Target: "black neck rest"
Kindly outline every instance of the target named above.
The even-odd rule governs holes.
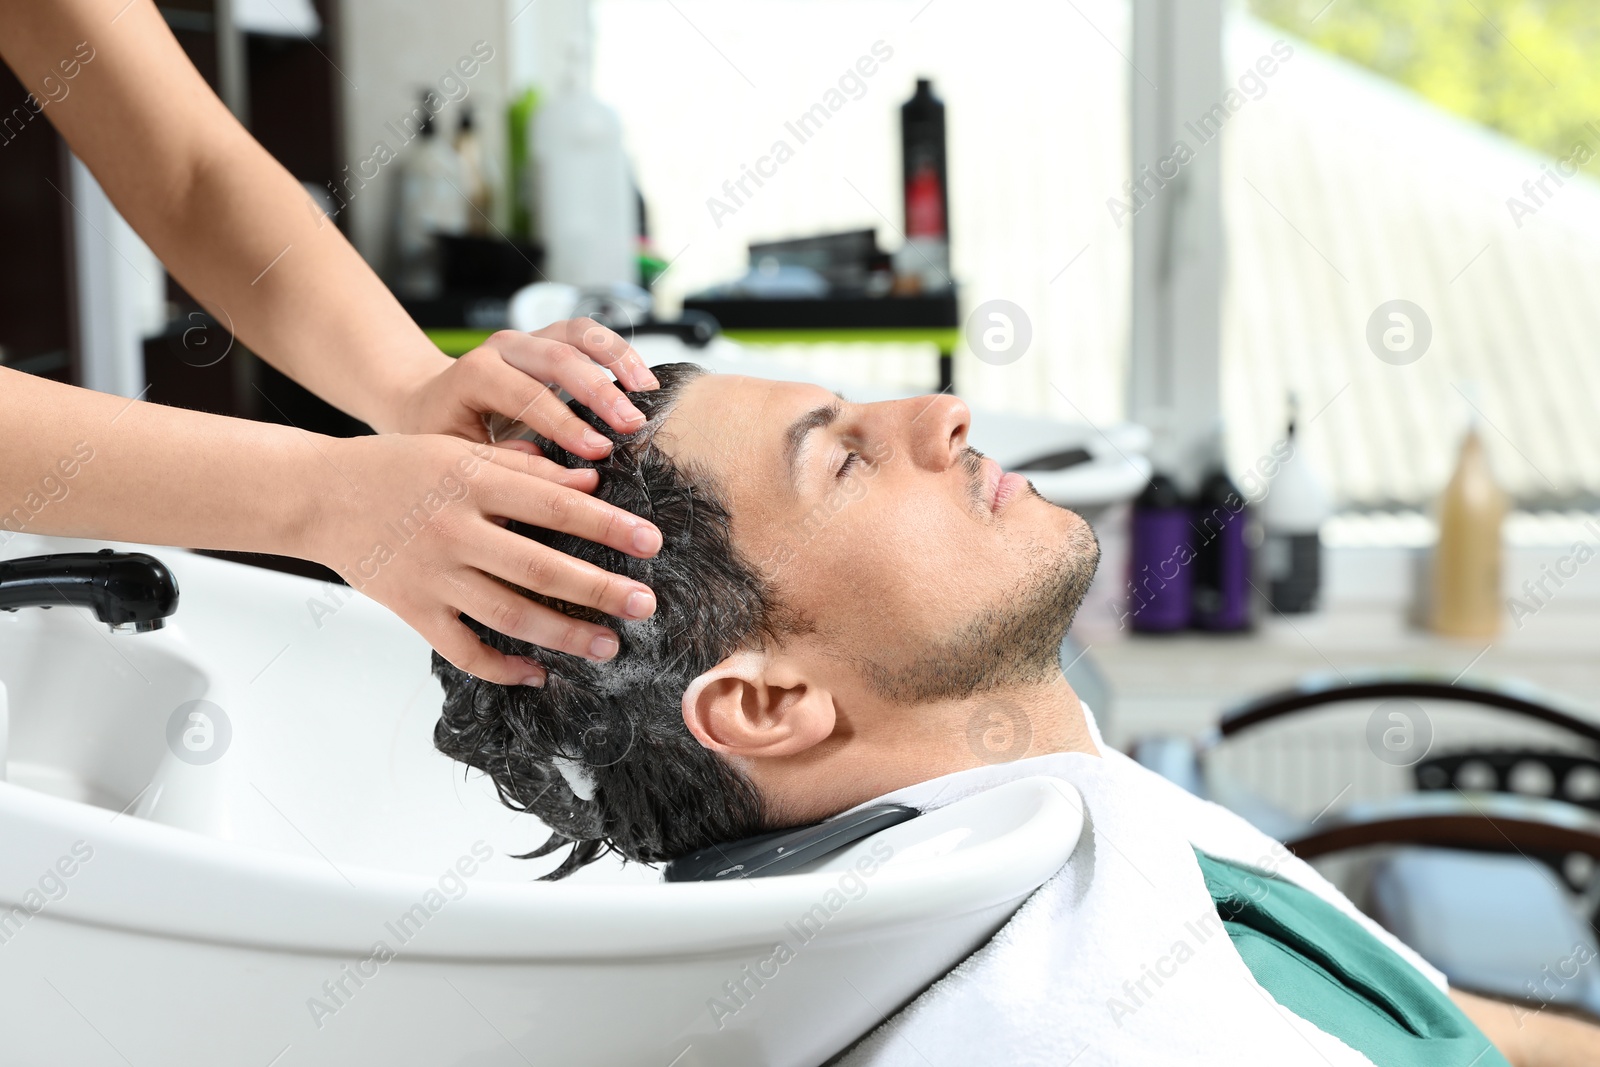
[[[674,859],[664,867],[664,879],[669,882],[718,881],[779,875],[838,851],[866,837],[920,815],[920,809],[892,804],[872,807],[807,826],[790,828],[737,841],[710,846]]]

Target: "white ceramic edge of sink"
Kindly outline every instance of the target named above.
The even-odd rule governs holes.
[[[396,918],[438,887],[436,878],[346,865],[336,870],[326,863],[212,838],[126,816],[113,822],[104,810],[0,784],[0,824],[10,823],[13,857],[31,857],[0,872],[0,900],[15,904],[27,888],[33,858],[60,855],[77,839],[90,841],[96,855],[76,876],[72,892],[43,908],[53,918],[189,939],[331,953],[368,950],[386,922]],[[507,958],[645,958],[715,952],[767,941],[781,924],[804,914],[849,873],[825,871],[730,883],[651,883],[630,885],[480,882],[431,917],[428,943],[417,955]],[[868,888],[829,920],[829,931],[840,934],[901,927],[987,908],[1025,896],[1064,864],[1083,829],[1081,797],[1060,779],[1026,778],[970,799],[1015,806],[1015,822],[998,836],[941,857],[888,865],[866,879]],[[115,868],[115,881],[96,887],[89,871]]]

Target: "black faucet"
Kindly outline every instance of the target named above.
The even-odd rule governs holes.
[[[63,604],[92,608],[98,620],[115,632],[145,633],[161,628],[177,608],[179,593],[175,578],[163,563],[149,554],[118,552],[107,549],[96,552],[68,553],[0,561],[0,610],[11,611],[26,607],[47,607]]]

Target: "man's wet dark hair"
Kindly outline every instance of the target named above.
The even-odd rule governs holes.
[[[680,699],[692,680],[733,653],[782,635],[782,615],[756,569],[740,558],[730,537],[729,514],[711,479],[677,465],[653,444],[655,434],[687,383],[705,372],[686,362],[653,367],[661,389],[627,394],[648,420],[635,434],[619,434],[575,402],[571,409],[615,444],[609,456],[597,462],[577,457],[545,440],[537,441],[549,458],[568,467],[595,467],[600,475],[595,497],[653,521],[663,535],[663,547],[653,559],[639,559],[574,536],[514,523],[509,528],[569,555],[649,585],[657,595],[657,612],[649,620],[625,621],[543,597],[536,599],[617,630],[620,652],[606,664],[540,648],[463,620],[497,651],[526,657],[547,668],[543,687],[505,686],[478,680],[433,654],[433,670],[445,689],[445,704],[433,735],[438,750],[490,775],[504,804],[537,817],[555,832],[529,859],[573,844],[572,852],[545,878],[562,878],[611,849],[636,862],[660,862],[714,843],[750,836],[765,828],[761,798],[744,774],[694,739],[683,722]],[[565,763],[580,785],[577,791],[561,770]]]

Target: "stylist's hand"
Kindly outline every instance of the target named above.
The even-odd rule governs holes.
[[[384,435],[328,440],[319,503],[302,554],[335,570],[353,587],[394,611],[454,665],[491,683],[542,685],[544,672],[528,659],[503,655],[485,645],[458,617],[461,613],[495,630],[540,646],[595,660],[611,659],[618,647],[614,632],[530,600],[502,582],[626,619],[641,619],[655,612],[655,597],[647,587],[563,554],[504,528],[505,519],[572,534],[640,558],[653,555],[661,545],[661,533],[648,521],[592,497],[599,476],[591,469],[571,470],[529,453],[438,435]]]
[[[397,430],[411,434],[446,434],[473,441],[488,441],[484,416],[499,415],[524,424],[573,453],[591,460],[604,458],[611,444],[576,417],[557,395],[561,388],[620,433],[638,430],[646,419],[622,392],[657,389],[658,383],[640,356],[620,335],[589,318],[563,321],[531,333],[501,330],[424,382],[409,395],[399,413]]]

